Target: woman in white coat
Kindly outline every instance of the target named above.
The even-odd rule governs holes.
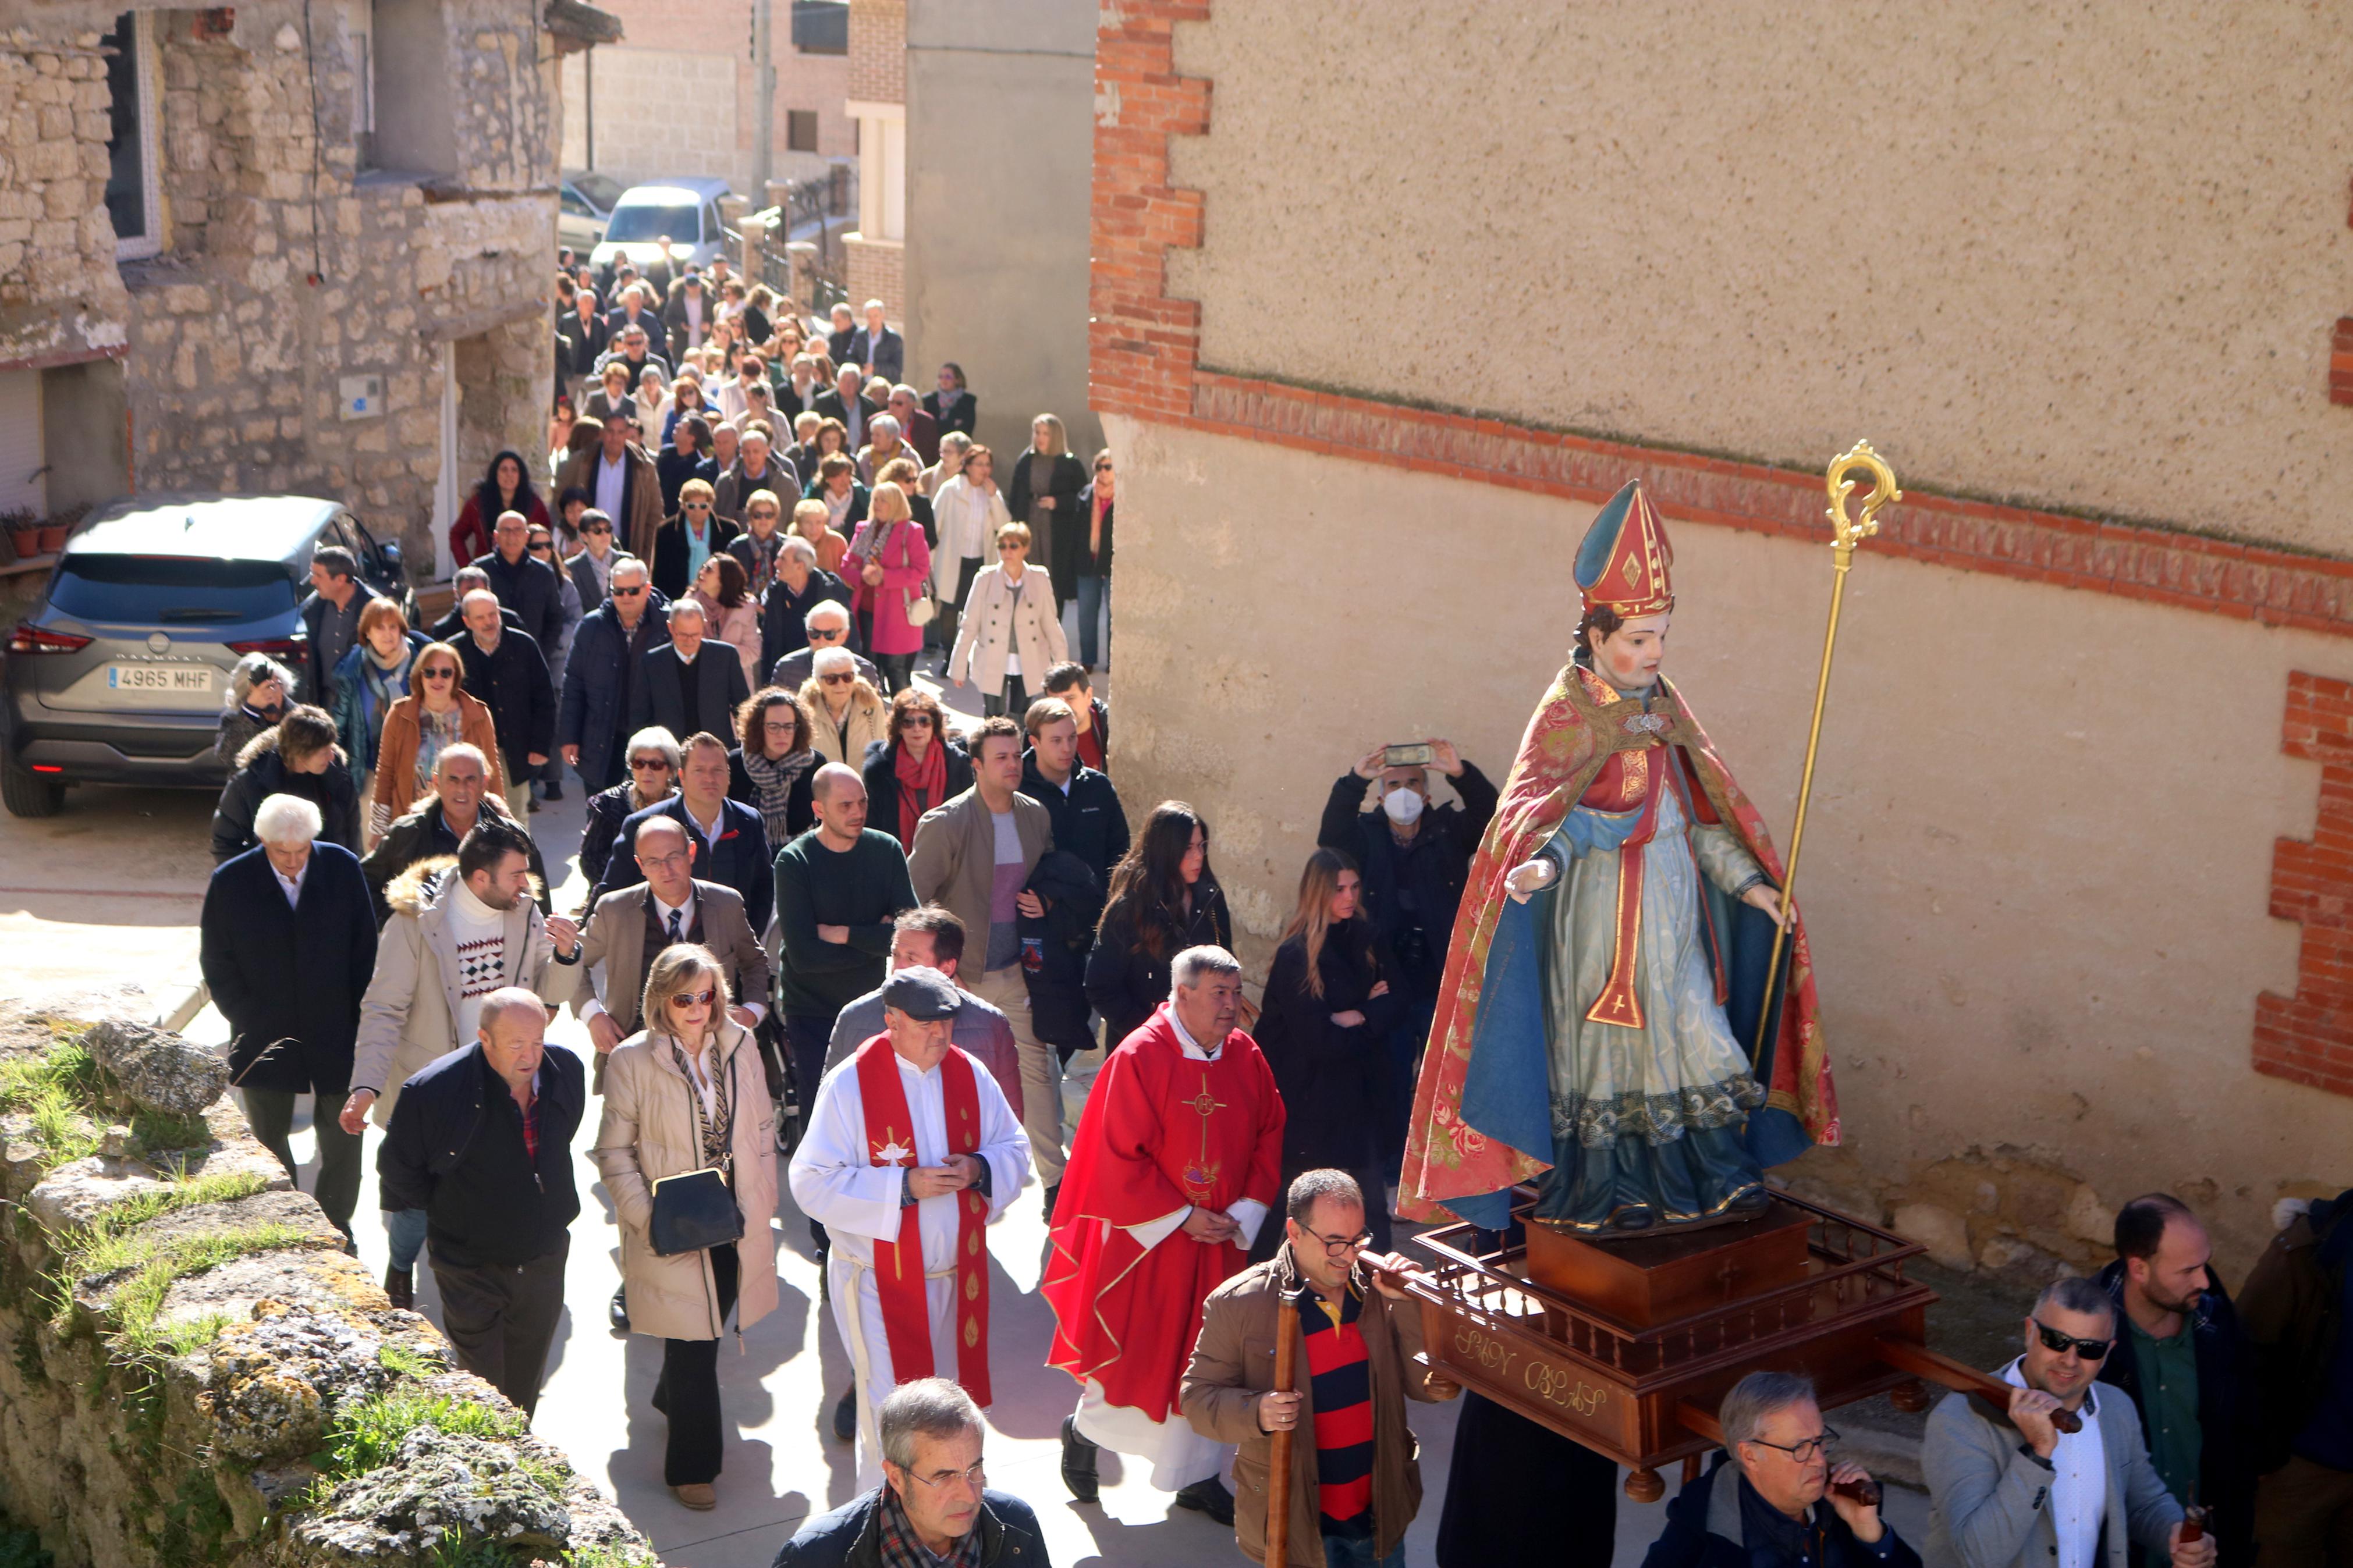
[[[1046,571],[1027,562],[1032,536],[1027,524],[1013,521],[1000,526],[996,534],[998,562],[979,571],[962,610],[956,639],[944,673],[947,679],[960,686],[973,680],[980,687],[986,716],[1026,714],[1031,681],[1042,691],[1046,671],[1069,657],[1057,603]]]
[[[933,495],[935,545],[932,553],[933,580],[941,612],[929,628],[940,647],[954,647],[959,612],[986,562],[984,558],[1000,528],[1012,521],[1003,496],[993,480],[993,457],[986,446],[969,445],[955,473],[941,482]],[[942,442],[944,464],[947,440]]]
[[[773,1216],[778,1204],[774,1113],[759,1051],[750,1030],[733,1016],[723,968],[709,948],[685,942],[666,948],[649,966],[643,1000],[647,1028],[616,1047],[606,1060],[603,1116],[592,1154],[620,1219],[624,1283],[631,1331],[664,1341],[663,1368],[652,1402],[670,1422],[664,1477],[683,1506],[700,1511],[713,1509],[723,1442],[716,1356],[731,1308],[739,1334],[778,1305]],[[655,1254],[649,1234],[657,1182],[706,1167],[723,1171],[744,1221],[740,1241],[665,1257]]]

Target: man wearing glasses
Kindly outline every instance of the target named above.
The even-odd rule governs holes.
[[[1968,1568],[2128,1568],[2134,1546],[2168,1557],[2173,1568],[2211,1568],[2217,1546],[2211,1533],[2187,1543],[2179,1540],[2184,1514],[2148,1458],[2134,1402],[2121,1388],[2094,1384],[2118,1330],[2107,1292],[2091,1279],[2069,1277],[2046,1286],[2024,1324],[2024,1353],[2000,1373],[2013,1390],[2004,1409],[1959,1392],[1947,1395],[1930,1415],[1922,1461],[1932,1500],[1930,1555]],[[2078,1430],[2063,1433],[2054,1416],[2068,1412]]]
[[[1668,1523],[1645,1559],[1644,1568],[1862,1568],[1866,1564],[1917,1568],[1922,1559],[1880,1516],[1874,1484],[1860,1467],[1831,1458],[1839,1434],[1825,1425],[1810,1379],[1783,1372],[1758,1372],[1743,1378],[1724,1398],[1717,1411],[1725,1447],[1706,1477],[1684,1489],[1668,1509]]]
[[[1403,1288],[1419,1272],[1403,1257],[1369,1252],[1364,1194],[1352,1176],[1325,1168],[1295,1177],[1285,1196],[1285,1241],[1272,1258],[1244,1270],[1207,1297],[1199,1334],[1180,1386],[1180,1408],[1196,1432],[1213,1442],[1240,1444],[1242,1462],[1266,1473],[1273,1432],[1293,1431],[1289,1537],[1293,1553],[1303,1553],[1336,1568],[1403,1568],[1405,1536],[1421,1495],[1415,1446],[1403,1401],[1455,1398],[1460,1386],[1415,1360],[1423,1348],[1420,1315]],[[1237,1546],[1252,1562],[1264,1560],[1267,1496],[1262,1487],[1243,1486],[1233,1505]],[[1303,1350],[1294,1389],[1278,1393],[1271,1385],[1281,1302],[1295,1304]]]
[[[852,620],[846,600],[837,601],[829,598],[811,605],[803,616],[804,645],[775,660],[770,683],[797,693],[813,675],[816,653],[828,648],[848,648]],[[879,692],[883,689],[879,668],[863,655],[850,651],[858,676]],[[812,593],[816,577],[830,577],[838,584],[842,580],[812,568]],[[772,605],[777,595],[774,585],[770,593]]]
[[[576,770],[592,795],[622,782],[628,721],[637,683],[642,679],[643,656],[648,650],[669,642],[666,600],[651,589],[649,570],[643,560],[617,552],[610,573],[610,595],[605,603],[583,617],[575,633],[559,705],[555,736],[563,759]]]
[[[1041,1531],[1032,1509],[1015,1496],[986,1487],[983,1460],[985,1429],[978,1408],[958,1385],[944,1378],[923,1378],[900,1385],[877,1410],[886,1482],[828,1514],[811,1520],[778,1552],[774,1568],[838,1568],[848,1563],[939,1564],[960,1568],[1051,1568]]]

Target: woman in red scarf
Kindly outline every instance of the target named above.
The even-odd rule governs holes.
[[[909,688],[892,700],[886,742],[870,744],[862,770],[869,798],[868,826],[896,836],[903,848],[912,848],[916,826],[923,815],[973,786],[973,764],[963,748],[949,736],[944,711],[936,698],[923,689]]]

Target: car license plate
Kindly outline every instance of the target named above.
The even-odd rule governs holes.
[[[213,687],[213,670],[206,665],[141,665],[118,663],[109,666],[109,689],[128,691],[181,694],[209,694]]]

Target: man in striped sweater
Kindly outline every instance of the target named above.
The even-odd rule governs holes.
[[[1314,1170],[1296,1177],[1286,1196],[1285,1242],[1274,1258],[1239,1273],[1208,1295],[1200,1332],[1180,1389],[1180,1408],[1197,1431],[1213,1441],[1240,1445],[1234,1469],[1237,1546],[1253,1562],[1264,1561],[1271,1435],[1293,1429],[1291,1501],[1286,1558],[1296,1568],[1403,1568],[1403,1539],[1421,1500],[1421,1482],[1403,1401],[1451,1399],[1459,1385],[1414,1363],[1423,1346],[1419,1311],[1405,1300],[1404,1281],[1418,1271],[1401,1256],[1369,1253],[1364,1195],[1353,1178],[1338,1170]],[[1281,1301],[1295,1303],[1301,1340],[1294,1391],[1278,1394],[1269,1387]]]

